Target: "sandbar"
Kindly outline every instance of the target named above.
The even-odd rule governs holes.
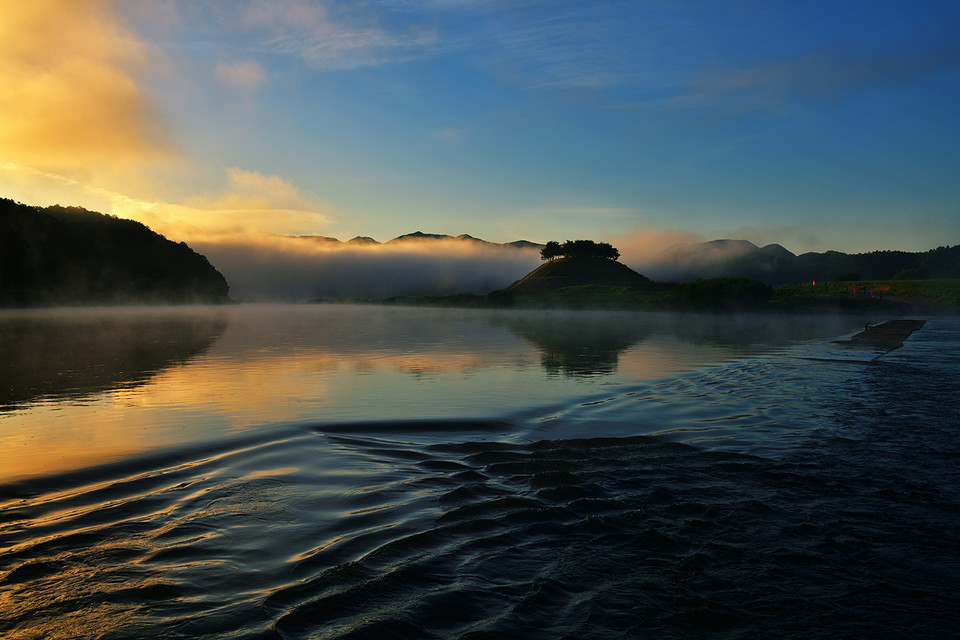
[[[926,320],[906,319],[898,319],[884,322],[875,325],[867,324],[864,330],[853,336],[849,340],[835,341],[839,344],[889,351],[900,347],[909,335],[924,326]]]

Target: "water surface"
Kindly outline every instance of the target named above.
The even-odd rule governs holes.
[[[262,431],[264,435],[292,424],[377,423],[418,420],[508,419],[544,416],[601,391],[604,386],[667,376],[766,352],[793,341],[850,329],[856,320],[793,318],[716,318],[660,314],[489,312],[376,307],[291,305],[166,309],[87,309],[5,312],[0,318],[0,481],[88,466],[146,452]],[[463,430],[450,422],[443,430]]]
[[[900,349],[887,353],[850,349],[831,343],[863,328],[864,318],[740,317],[651,314],[522,313],[322,306],[125,311],[110,310],[6,312],[0,318],[3,354],[0,445],[0,635],[13,638],[104,637],[342,638],[629,637],[946,637],[960,632],[960,482],[958,441],[960,320],[934,317]]]

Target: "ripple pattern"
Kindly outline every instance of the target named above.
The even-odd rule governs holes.
[[[521,635],[534,638],[699,637],[721,632],[727,637],[754,637],[757,630],[785,637],[922,637],[960,631],[957,540],[960,533],[956,488],[915,481],[896,482],[847,455],[781,461],[717,452],[640,437],[547,441],[526,445],[489,442],[438,444],[418,449],[376,438],[307,434],[278,443],[273,442],[85,486],[4,507],[0,630],[9,638],[103,637],[348,638],[497,638]],[[304,460],[338,447],[349,449],[356,462],[347,472],[323,474],[322,464],[278,471],[269,464],[275,457]]]

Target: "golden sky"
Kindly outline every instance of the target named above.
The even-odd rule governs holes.
[[[30,204],[76,205],[141,221],[176,240],[267,231],[278,233],[310,233],[325,225],[324,205],[300,193],[290,182],[278,177],[232,167],[224,168],[224,184],[218,190],[184,193],[173,185],[193,168],[175,141],[168,120],[147,87],[152,76],[176,73],[160,50],[140,39],[118,12],[118,3],[106,0],[32,0],[28,2],[3,1],[0,25],[0,81],[7,90],[0,93],[0,189],[3,195]],[[220,65],[219,72],[229,84],[246,85],[256,81],[255,65]]]

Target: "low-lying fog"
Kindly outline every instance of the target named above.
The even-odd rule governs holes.
[[[228,280],[231,298],[238,301],[299,302],[317,299],[363,298],[465,294],[484,294],[508,286],[541,264],[539,248],[457,239],[406,239],[402,241],[360,243],[284,236],[261,237],[211,241],[195,240],[190,245],[205,256]],[[697,240],[690,235],[674,233],[644,233],[613,240],[621,252],[620,262],[657,281],[668,279],[676,272],[664,259],[664,248]],[[721,260],[731,256],[704,256],[704,260]]]
[[[366,245],[336,244],[332,247],[304,239],[278,237],[267,244],[194,242],[193,247],[207,257],[229,282],[231,298],[241,301],[299,302],[316,299],[363,298],[379,298],[402,295],[416,296],[472,293],[482,294],[505,287],[525,275],[540,263],[539,250],[450,240]]]

